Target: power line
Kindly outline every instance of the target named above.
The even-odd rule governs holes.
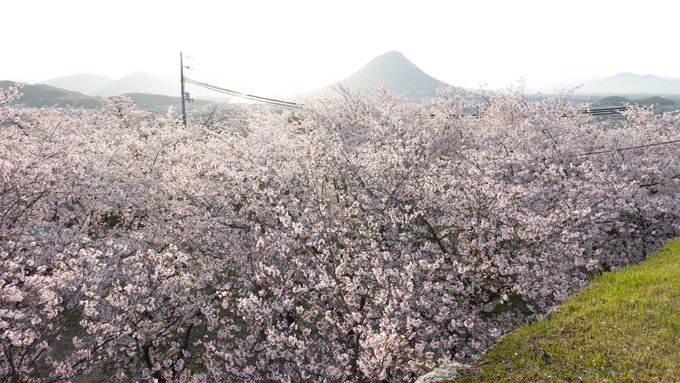
[[[189,78],[185,78],[186,82],[214,91],[234,96],[262,102],[285,106],[300,108],[302,105],[293,102],[258,96],[253,95],[240,92],[220,87],[210,84],[194,80]]]
[[[647,144],[628,147],[614,149],[610,149],[590,152],[566,156],[564,157],[567,158],[586,156],[600,154],[609,153],[619,151],[631,150],[636,149],[665,145],[676,143],[680,143],[680,139],[661,142]]]
[[[199,81],[195,80],[185,77],[184,81],[203,88],[226,94],[233,96],[252,100],[276,105],[297,108],[301,108],[302,104],[295,103],[293,102],[264,97],[254,95],[240,92]]]

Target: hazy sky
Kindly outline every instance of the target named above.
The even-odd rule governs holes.
[[[172,74],[178,71],[180,50],[194,59],[186,64],[196,68],[191,75],[199,80],[220,81],[222,85],[267,95],[310,90],[343,79],[375,56],[391,50],[398,50],[430,75],[454,85],[500,87],[514,85],[522,77],[530,87],[575,82],[622,72],[659,75],[680,78],[680,50],[677,45],[680,28],[680,2],[671,0],[623,1],[485,1],[481,0],[449,1],[373,1],[369,0],[313,1],[275,1],[253,0],[225,1],[187,0],[183,2],[142,0],[2,0],[2,50],[0,54],[0,78],[36,82],[54,77],[86,72],[118,78],[137,70],[157,74]]]

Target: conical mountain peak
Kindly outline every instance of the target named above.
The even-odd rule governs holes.
[[[388,89],[396,93],[402,94],[411,99],[421,99],[435,96],[437,88],[446,84],[424,72],[400,52],[395,50],[384,53],[372,59],[359,70],[340,82],[353,87],[371,90],[381,83]],[[334,93],[330,86],[318,90],[311,93],[310,97],[332,96]]]
[[[395,50],[393,50],[380,55],[373,59],[372,61],[379,60],[398,60],[410,62],[406,57],[404,54],[399,51]]]
[[[343,81],[349,85],[370,88],[374,88],[377,84],[382,84],[392,91],[399,93],[406,93],[407,97],[416,99],[434,96],[436,89],[444,84],[443,82],[430,76],[410,61],[405,55],[398,51],[390,51],[374,58],[358,71]]]

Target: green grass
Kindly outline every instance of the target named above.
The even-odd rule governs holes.
[[[642,263],[596,278],[590,286],[570,299],[547,319],[523,327],[508,335],[463,377],[449,381],[453,383],[492,382],[680,382],[680,240],[676,240]]]

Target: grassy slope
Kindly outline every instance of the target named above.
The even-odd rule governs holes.
[[[470,373],[472,375],[450,381],[455,383],[486,382],[680,382],[680,240],[676,240],[644,262],[613,273],[608,273],[597,279],[586,289],[568,301],[548,319],[523,327],[504,338]]]

